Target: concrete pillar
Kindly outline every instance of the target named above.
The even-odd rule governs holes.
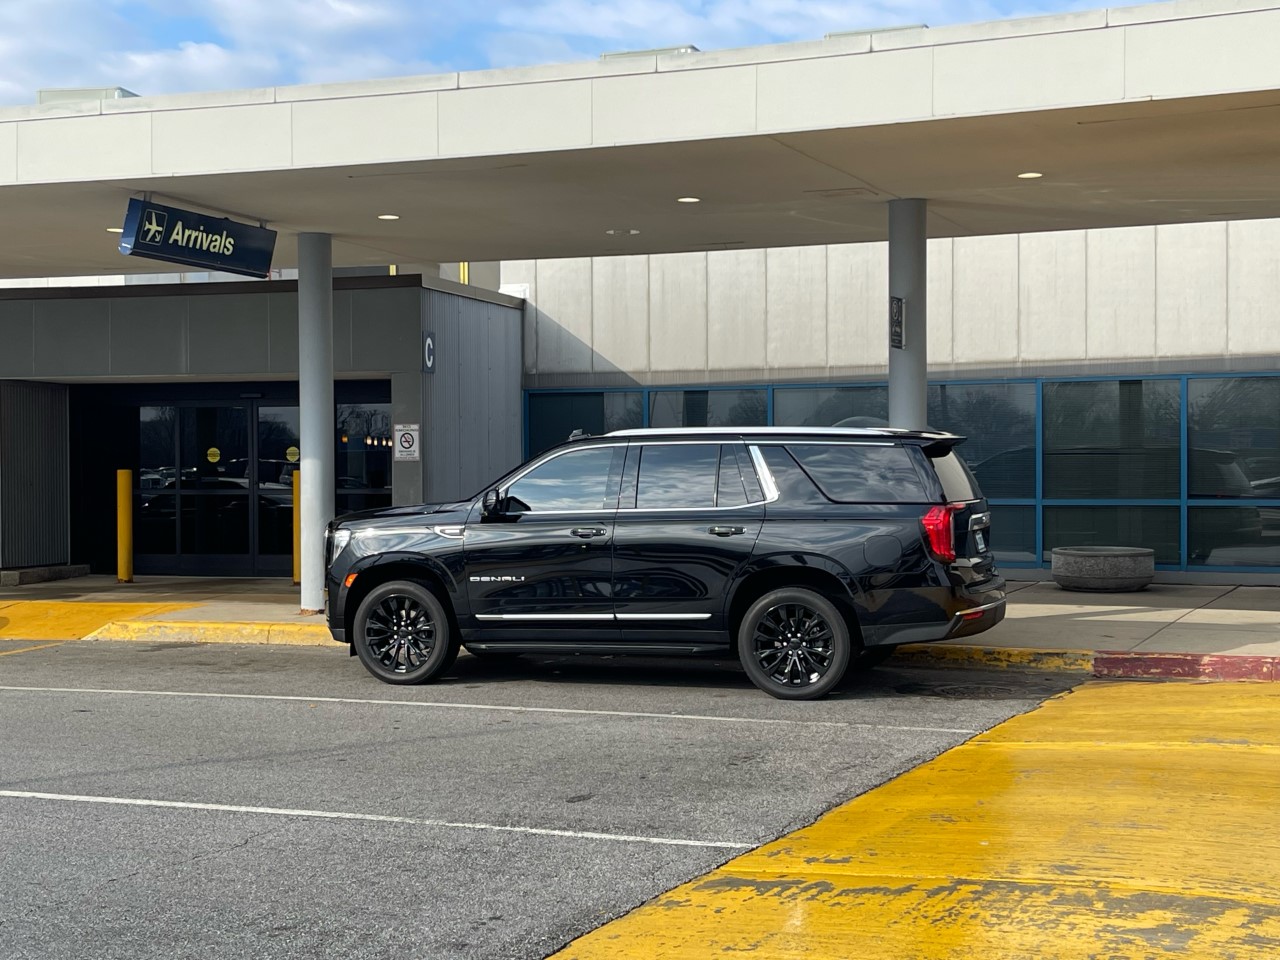
[[[924,429],[927,419],[927,292],[926,199],[901,199],[889,201],[889,295],[904,298],[903,345],[900,349],[890,345],[888,371],[888,400],[890,426],[911,429]]]
[[[329,234],[305,233],[298,236],[299,288],[299,364],[301,508],[301,608],[304,613],[323,610],[324,575],[323,538],[326,525],[334,515],[335,491],[333,327],[333,295],[332,242]]]

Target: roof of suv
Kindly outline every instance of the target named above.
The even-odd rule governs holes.
[[[897,428],[863,427],[751,426],[747,427],[699,427],[627,429],[610,432],[604,436],[639,438],[678,436],[788,436],[807,436],[840,439],[862,438],[867,439],[892,439],[938,441],[959,440],[963,439],[953,434],[935,431],[910,430]]]

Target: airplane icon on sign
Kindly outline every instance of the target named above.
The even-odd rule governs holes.
[[[167,214],[158,212],[154,210],[149,210],[142,228],[143,235],[140,240],[147,243],[158,244],[163,238],[167,220]]]

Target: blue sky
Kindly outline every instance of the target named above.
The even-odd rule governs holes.
[[[605,52],[691,43],[705,50],[821,37],[829,32],[918,23],[934,26],[1089,8],[1100,4],[1063,0],[661,0],[0,0],[0,104],[31,103],[37,88],[120,85],[147,94],[345,80],[592,59]]]

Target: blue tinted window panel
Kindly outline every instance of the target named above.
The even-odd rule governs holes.
[[[1206,508],[1191,507],[1188,511],[1188,567],[1274,567],[1280,569],[1280,506],[1241,505]]]
[[[1175,564],[1180,563],[1180,514],[1177,506],[1089,505],[1085,506],[1044,506],[1044,560],[1051,560],[1051,548],[1077,546],[1121,546],[1146,547],[1154,550],[1156,563]]]

